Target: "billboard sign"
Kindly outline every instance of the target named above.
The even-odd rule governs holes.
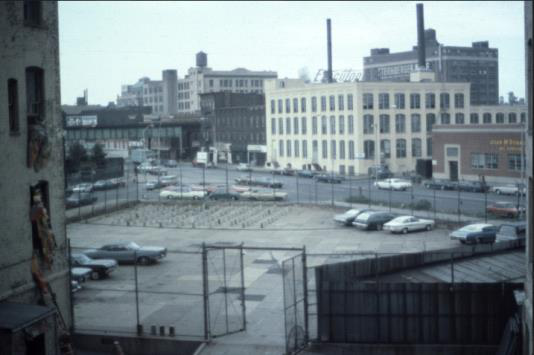
[[[344,69],[342,70],[333,70],[332,75],[334,81],[339,83],[344,82],[357,82],[361,80],[362,76],[362,72],[352,69]],[[319,69],[313,81],[315,83],[320,83],[326,75],[327,70]]]
[[[97,125],[97,116],[95,115],[68,115],[66,118],[66,126],[69,127],[96,127]]]

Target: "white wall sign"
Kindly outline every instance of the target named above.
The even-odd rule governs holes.
[[[97,125],[97,116],[95,115],[70,115],[66,117],[66,123],[67,127],[96,127]]]

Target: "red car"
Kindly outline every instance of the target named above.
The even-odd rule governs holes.
[[[513,202],[497,202],[487,207],[487,212],[492,214],[496,216],[504,217],[517,218],[519,214],[523,214],[525,212],[525,208],[520,206],[519,209]]]

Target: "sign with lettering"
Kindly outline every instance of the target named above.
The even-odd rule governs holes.
[[[362,77],[362,73],[358,71],[351,69],[345,69],[343,70],[333,70],[332,76],[335,82],[359,82]],[[327,71],[323,69],[319,69],[313,81],[314,83],[318,83],[322,82],[323,77],[325,77]]]
[[[66,126],[69,127],[96,127],[97,125],[97,116],[95,115],[70,115],[66,117]]]
[[[521,152],[522,148],[522,141],[519,139],[491,139],[489,145],[497,147],[500,152]]]

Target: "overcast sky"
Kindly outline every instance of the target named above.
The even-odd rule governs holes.
[[[147,76],[154,80],[161,80],[161,70],[177,68],[180,79],[195,62],[195,54],[202,50],[208,54],[208,66],[216,70],[230,70],[239,67],[255,70],[276,70],[279,77],[297,77],[300,68],[307,68],[312,78],[319,69],[326,68],[326,18],[332,19],[333,63],[334,70],[353,69],[361,71],[363,59],[374,47],[389,47],[392,52],[410,50],[416,43],[416,2],[150,2],[126,1],[122,2],[60,1],[59,6],[59,21],[62,104],[74,104],[77,96],[82,96],[83,90],[88,89],[90,104],[106,104],[117,99],[122,84],[134,84],[140,77]],[[499,70],[500,96],[512,90],[518,97],[524,97],[524,35],[523,2],[469,2],[424,2],[425,28],[435,28],[439,42],[445,45],[470,46],[473,41],[489,40],[490,47],[499,49]]]

